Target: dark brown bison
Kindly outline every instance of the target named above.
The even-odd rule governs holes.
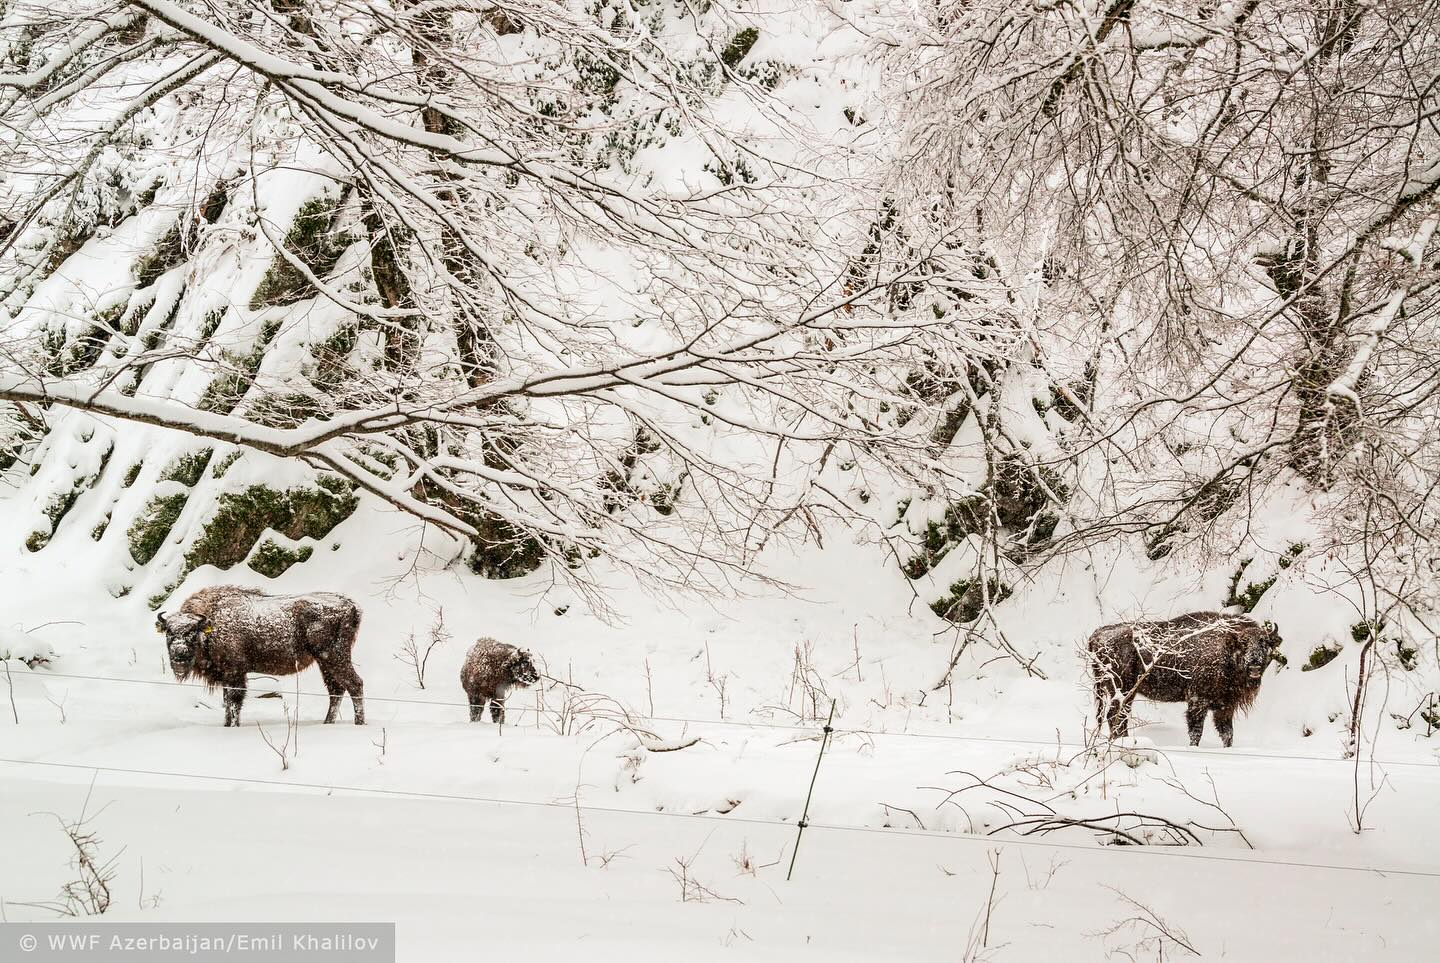
[[[1087,643],[1099,721],[1108,723],[1112,739],[1128,734],[1130,706],[1137,695],[1158,702],[1185,702],[1190,745],[1199,746],[1207,713],[1213,713],[1214,726],[1225,748],[1232,745],[1234,712],[1248,710],[1257,695],[1264,670],[1282,640],[1273,622],[1261,624],[1246,616],[1195,611],[1163,622],[1138,621],[1104,626],[1094,632]]]
[[[491,702],[491,719],[498,724],[503,724],[505,700],[511,688],[528,686],[538,681],[539,675],[530,652],[489,638],[482,638],[475,642],[468,652],[460,673],[460,682],[469,700],[471,722],[482,721],[484,708],[487,701]]]
[[[170,664],[178,681],[196,677],[210,687],[224,687],[225,726],[238,726],[249,672],[290,676],[318,663],[330,699],[324,723],[334,723],[343,694],[350,694],[356,724],[364,724],[363,683],[351,660],[360,621],[360,610],[350,598],[329,592],[292,596],[271,596],[257,590],[231,586],[202,589],[185,600],[175,614],[158,613],[156,628],[165,635]]]

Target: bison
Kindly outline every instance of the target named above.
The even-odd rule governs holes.
[[[353,666],[352,655],[361,616],[356,603],[341,594],[323,593],[276,597],[257,590],[231,586],[201,589],[185,600],[175,614],[157,613],[157,630],[165,635],[171,669],[180,682],[195,677],[211,688],[224,687],[225,726],[238,726],[249,672],[291,676],[317,663],[329,695],[329,707],[324,723],[334,723],[343,694],[350,694],[356,725],[364,724],[363,682]]]
[[[1099,725],[1108,722],[1112,739],[1128,734],[1129,710],[1136,695],[1158,702],[1185,702],[1190,745],[1199,746],[1207,713],[1213,713],[1214,725],[1224,747],[1230,747],[1233,739],[1233,717],[1236,710],[1247,711],[1257,696],[1264,670],[1282,640],[1273,622],[1261,624],[1246,616],[1201,611],[1159,622],[1139,621],[1103,626],[1092,634],[1087,645],[1093,679]]]
[[[482,721],[484,708],[487,701],[491,702],[491,719],[498,724],[503,724],[505,699],[510,689],[517,686],[526,687],[538,681],[539,675],[530,652],[489,638],[481,638],[472,645],[461,668],[460,682],[468,698],[471,722]]]

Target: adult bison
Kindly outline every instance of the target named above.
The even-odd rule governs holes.
[[[1193,612],[1163,622],[1139,621],[1102,626],[1089,637],[1088,650],[1099,720],[1108,723],[1112,739],[1127,735],[1131,703],[1137,695],[1158,702],[1185,702],[1187,726],[1192,747],[1200,744],[1207,713],[1213,713],[1214,726],[1225,748],[1232,745],[1234,712],[1247,710],[1256,698],[1264,670],[1282,640],[1273,622],[1261,624],[1248,617],[1210,612]]]
[[[202,589],[185,600],[175,614],[158,613],[156,626],[165,635],[171,669],[180,682],[196,676],[210,688],[224,687],[225,726],[238,726],[249,672],[290,676],[318,663],[329,697],[329,707],[324,723],[334,723],[343,694],[350,694],[356,724],[364,724],[363,683],[352,664],[352,652],[360,621],[360,611],[353,601],[339,594],[321,593],[277,597],[252,589],[229,586]]]

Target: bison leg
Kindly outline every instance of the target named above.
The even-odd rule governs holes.
[[[1113,661],[1096,659],[1091,664],[1091,671],[1094,678],[1094,689],[1097,719],[1097,732],[1108,724],[1110,739],[1123,738],[1128,734],[1128,723],[1130,704],[1134,697],[1133,686],[1127,686],[1123,675]]]
[[[239,727],[241,708],[246,696],[246,682],[242,679],[240,682],[226,685],[224,689],[223,698],[225,713],[224,727]]]
[[[323,724],[332,724],[337,720],[339,707],[345,691],[344,687],[326,664],[320,663],[321,674],[329,696],[329,705]]]
[[[490,712],[493,723],[503,725],[505,717],[505,703],[503,699],[495,698],[491,700]]]
[[[337,670],[336,675],[337,679],[350,696],[356,725],[365,725],[363,691],[364,687],[362,680],[351,664]]]
[[[1128,734],[1128,725],[1131,700],[1111,685],[1097,692],[1097,725],[1108,724],[1110,739],[1125,738]]]
[[[1097,738],[1104,730],[1108,721],[1108,705],[1113,696],[1104,692],[1097,686],[1095,693],[1096,714],[1097,722]]]
[[[1112,702],[1110,718],[1111,739],[1128,737],[1128,731],[1132,699],[1117,696]]]
[[[1224,747],[1231,747],[1233,740],[1233,720],[1234,710],[1233,706],[1214,705],[1212,709],[1214,725]]]
[[[483,721],[485,705],[487,700],[482,696],[471,695],[467,693],[469,700],[469,721],[473,723]]]
[[[1205,719],[1210,707],[1207,703],[1192,697],[1187,699],[1186,720],[1191,746],[1199,746],[1203,735]]]

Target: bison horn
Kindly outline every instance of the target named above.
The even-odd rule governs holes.
[[[156,628],[157,632],[165,632],[167,628],[165,618],[165,613],[163,611],[157,612],[156,623]]]

